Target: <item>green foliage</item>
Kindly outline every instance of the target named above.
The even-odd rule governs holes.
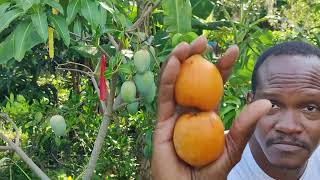
[[[80,0],[71,0],[68,5],[67,8],[67,18],[66,20],[68,25],[74,20],[76,16],[79,12],[81,7],[80,4]]]
[[[69,46],[70,42],[70,37],[69,32],[66,21],[65,20],[62,16],[57,15],[55,16],[51,16],[50,20],[51,20],[53,26],[58,33],[59,35],[63,40],[66,46]]]
[[[164,12],[165,16],[164,19],[164,23],[167,27],[167,30],[172,33],[183,33],[190,32],[191,30],[191,26],[192,8],[189,0],[164,0],[163,3]]]
[[[48,25],[46,13],[42,12],[42,8],[38,7],[37,7],[35,11],[36,11],[35,13],[31,15],[31,17],[34,27],[38,27],[36,28],[35,28],[38,33],[42,39],[43,41],[47,41],[48,35]]]

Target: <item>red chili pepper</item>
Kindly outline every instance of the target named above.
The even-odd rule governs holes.
[[[106,81],[104,75],[104,74],[106,67],[106,58],[105,54],[102,53],[101,57],[101,61],[100,76],[99,80],[100,94],[100,100],[104,101],[106,98],[106,90],[107,92]]]

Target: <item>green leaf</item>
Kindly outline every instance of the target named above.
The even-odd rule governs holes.
[[[110,12],[112,15],[114,12],[114,8],[113,10],[111,2],[99,2],[99,3],[101,6],[103,8]]]
[[[74,50],[80,55],[86,58],[91,58],[95,56],[98,52],[97,48],[91,45],[77,45],[79,46],[74,46],[70,48]]]
[[[9,11],[8,11],[1,16],[0,17],[0,33],[6,28],[8,27],[10,23],[18,17],[24,13],[20,10],[18,9],[14,9]]]
[[[69,46],[70,42],[70,36],[68,28],[66,21],[62,16],[56,15],[55,16],[51,16],[50,19],[55,29],[63,40],[66,46]]]
[[[59,12],[63,15],[64,15],[64,11],[63,8],[57,1],[53,0],[44,0],[44,3],[52,7],[53,8],[58,9]]]
[[[4,14],[9,7],[10,5],[10,3],[3,3],[5,4],[1,4],[0,7],[0,17]]]
[[[200,18],[205,19],[209,16],[213,9],[213,4],[208,0],[191,0],[192,10],[192,14]]]
[[[29,50],[36,45],[42,42],[44,42],[43,41],[36,31],[35,29],[36,29],[33,25],[31,21],[27,20],[28,21],[24,21],[19,24],[14,31],[14,58],[19,61],[21,61],[23,58],[25,54],[25,52]]]
[[[107,15],[107,13],[105,9],[100,6],[99,9],[100,16],[99,14],[100,18],[100,27],[103,33],[106,29]]]
[[[79,19],[78,19],[74,22],[73,31],[73,32],[79,36],[80,38],[82,35],[82,27],[81,23]]]
[[[14,56],[14,33],[11,33],[6,39],[6,40],[1,43],[0,44],[0,64],[4,64]]]
[[[79,11],[81,6],[80,5],[80,0],[73,0],[69,1],[69,3],[67,9],[67,18],[66,20],[68,25],[73,21]]]
[[[191,5],[189,0],[165,0],[163,1],[164,15],[164,24],[168,27],[168,31],[174,33],[178,33],[176,32],[183,33],[190,32],[191,30],[191,26],[192,10]]]
[[[24,10],[25,12],[29,9],[35,4],[41,3],[40,2],[40,0],[15,0],[16,3],[18,7]]]
[[[38,8],[35,13],[31,15],[31,18],[34,26],[36,30],[44,42],[47,41],[48,35],[48,27],[47,16],[45,12],[41,12],[40,8]]]
[[[132,69],[130,64],[128,63],[124,64],[121,64],[119,68],[119,72],[125,74],[131,74],[132,73]]]
[[[98,5],[95,1],[89,0],[81,0],[81,13],[88,22],[89,22],[91,26],[95,29],[100,22],[100,19]]]

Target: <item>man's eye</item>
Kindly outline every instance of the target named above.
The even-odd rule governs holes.
[[[310,112],[314,112],[318,110],[318,107],[315,105],[309,105],[305,107],[304,110]]]
[[[279,109],[280,108],[275,102],[271,102],[272,104],[272,109]]]

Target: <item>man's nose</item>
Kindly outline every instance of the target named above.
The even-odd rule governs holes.
[[[301,114],[298,114],[300,113],[293,110],[288,110],[282,113],[282,114],[277,121],[277,122],[275,125],[275,130],[283,133],[290,134],[299,133],[303,131],[303,126],[301,123]]]

